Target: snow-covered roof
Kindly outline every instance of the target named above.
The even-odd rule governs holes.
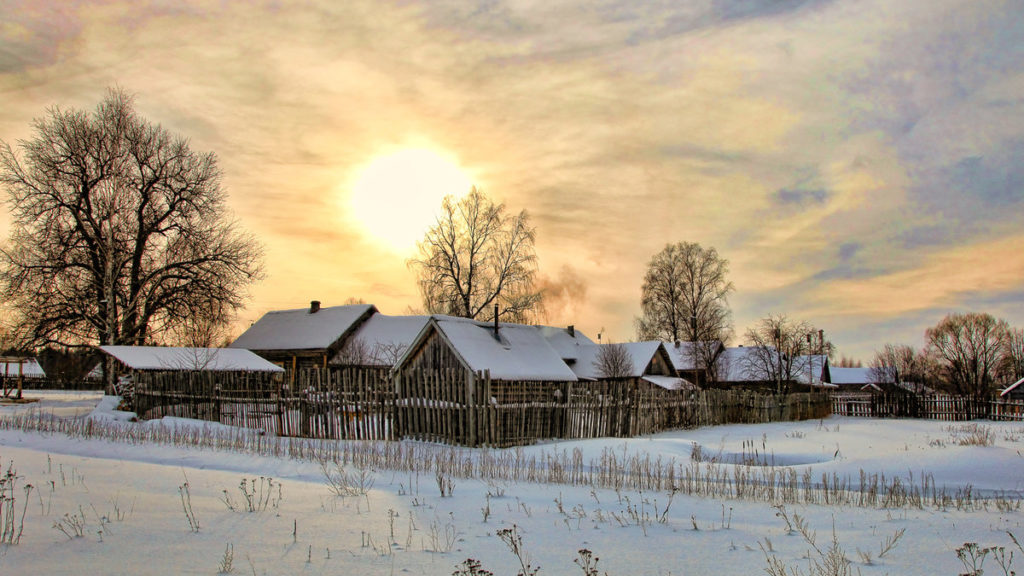
[[[144,346],[100,346],[101,350],[110,355],[129,368],[137,370],[180,370],[270,372],[284,372],[282,368],[260,357],[248,350],[233,348],[150,347]]]
[[[308,308],[268,312],[231,344],[230,348],[267,351],[272,350],[310,350],[327,349],[355,327],[358,322],[377,310],[371,305],[363,304],[321,308],[314,313]]]
[[[9,377],[17,377],[20,369],[24,378],[46,378],[46,374],[35,358],[27,358],[24,362],[20,363],[16,362],[0,362],[0,377],[6,376]]]
[[[748,347],[741,346],[726,348],[720,357],[719,364],[719,380],[723,382],[759,382],[765,377],[757,372],[759,354],[764,354],[766,350],[774,352],[775,348],[752,346]]]
[[[639,377],[643,375],[647,367],[658,352],[662,345],[660,341],[648,341],[614,344],[618,346],[622,346],[627,352],[632,361],[632,365],[628,377]],[[603,377],[598,368],[598,359],[602,349],[610,344],[596,344],[588,346],[580,346],[579,351],[579,357],[576,363],[571,366],[573,371],[580,379],[599,379]]]
[[[872,372],[872,368],[854,368],[830,367],[829,371],[831,383],[839,385],[863,385],[873,383]]]
[[[546,381],[577,381],[576,377],[555,349],[535,326],[501,323],[499,329],[499,338],[494,338],[494,324],[447,316],[433,316],[431,322],[451,345],[454,351],[472,371],[489,370],[492,379],[501,380]],[[426,334],[428,329],[420,333]]]
[[[697,386],[682,378],[670,376],[647,375],[642,377],[642,380],[649,382],[667,390],[672,390],[672,391],[685,389],[690,390],[696,390]]]
[[[691,371],[696,370],[697,346],[721,346],[721,342],[713,341],[692,342],[688,341],[678,341],[674,342],[662,342],[673,364],[673,368],[677,371]]]
[[[560,355],[563,360],[570,363],[577,361],[579,354],[578,350],[582,346],[594,345],[593,341],[578,330],[574,328],[565,328],[546,326],[536,326],[538,330],[548,342]]]
[[[804,384],[817,385],[822,384],[822,380],[825,368],[828,363],[828,355],[804,355],[795,357],[793,363],[793,370],[797,381]]]
[[[392,367],[394,363],[408,348],[430,319],[430,316],[389,316],[381,314],[374,314],[363,323],[347,341],[341,351],[331,360],[331,364],[346,364],[351,362],[354,355],[359,356],[359,365],[372,366]]]
[[[1021,379],[1012,384],[999,393],[1001,397],[1005,396],[1019,387],[1024,383],[1024,378]]]

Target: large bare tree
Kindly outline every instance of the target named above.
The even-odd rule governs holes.
[[[420,291],[426,311],[468,318],[492,319],[494,304],[499,305],[501,318],[510,321],[523,321],[540,304],[542,295],[535,285],[537,260],[534,248],[535,230],[529,223],[529,216],[525,210],[513,215],[506,213],[504,204],[496,204],[474,186],[461,200],[451,196],[444,198],[440,216],[419,244],[419,257],[409,260],[408,265],[417,271]]]
[[[1004,353],[1010,330],[1007,322],[985,313],[957,313],[948,315],[935,326],[926,330],[925,336],[928,348],[940,361],[945,381],[950,390],[958,394],[984,398],[993,391],[997,381],[997,371],[1004,359]]]
[[[9,244],[0,251],[0,290],[24,319],[30,341],[37,345],[139,344],[197,314],[230,314],[242,306],[247,286],[260,276],[262,252],[254,238],[240,230],[226,209],[220,171],[214,154],[193,152],[187,140],[143,119],[135,112],[131,95],[112,89],[92,113],[50,107],[46,116],[34,121],[32,138],[18,142],[17,152],[7,143],[0,143],[0,184],[6,192],[13,223]]]
[[[685,359],[697,369],[706,372],[709,381],[716,381],[716,357],[733,332],[728,297],[735,287],[728,279],[728,261],[720,256],[715,248],[704,248],[698,243],[680,242],[666,245],[662,251],[654,255],[648,265],[642,288],[642,316],[636,321],[639,340],[687,341],[693,345],[680,348],[692,357]]]

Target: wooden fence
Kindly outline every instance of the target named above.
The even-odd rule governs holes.
[[[826,393],[807,393],[779,396],[737,390],[669,391],[639,380],[565,383],[492,381],[487,375],[457,370],[437,371],[391,382],[386,370],[370,369],[299,370],[291,386],[292,378],[263,374],[180,372],[138,374],[134,399],[136,412],[144,419],[174,415],[263,430],[273,435],[336,439],[387,440],[407,438],[461,445],[503,447],[530,444],[542,439],[575,439],[605,437],[629,437],[679,428],[731,423],[753,423],[827,417],[831,403]]]
[[[172,416],[192,418],[263,430],[273,435],[335,439],[392,440],[391,420],[394,409],[394,394],[387,377],[387,369],[351,369],[303,370],[296,373],[294,381],[279,374],[194,372],[145,372],[137,374],[134,404],[136,412],[144,419]]]
[[[1024,401],[991,400],[949,395],[937,395],[919,396],[911,394],[873,394],[865,392],[833,393],[832,413],[837,415],[867,417],[899,417],[929,419],[945,421],[966,421],[978,419],[987,419],[997,421],[1024,421]]]

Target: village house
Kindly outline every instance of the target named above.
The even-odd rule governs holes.
[[[337,356],[350,336],[378,310],[374,306],[365,304],[321,307],[319,301],[312,301],[309,308],[268,312],[230,344],[230,348],[251,350],[260,356],[283,367],[292,374],[301,369],[316,368],[326,368],[331,359]]]

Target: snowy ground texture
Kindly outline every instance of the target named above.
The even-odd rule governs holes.
[[[17,544],[0,546],[0,574],[452,574],[465,569],[469,557],[498,576],[528,573],[507,542],[519,541],[521,559],[539,574],[583,574],[578,550],[587,549],[598,559],[596,575],[764,575],[771,566],[807,574],[836,541],[847,557],[850,574],[958,575],[969,571],[956,553],[966,542],[1005,547],[1004,565],[1013,550],[1016,571],[1024,573],[1024,556],[1009,534],[1024,537],[1019,499],[1024,487],[1024,425],[980,422],[968,425],[926,421],[831,418],[822,421],[712,427],[640,438],[555,443],[487,454],[536,463],[567,454],[587,464],[614,456],[624,462],[675,461],[680,471],[698,466],[735,478],[749,473],[762,480],[769,471],[792,478],[848,478],[855,486],[862,472],[901,480],[903,486],[923,486],[949,494],[946,505],[903,503],[899,507],[809,504],[806,497],[777,506],[779,501],[671,494],[671,489],[645,490],[497,480],[388,470],[366,465],[324,466],[310,458],[278,457],[170,443],[142,442],[122,432],[116,439],[0,428],[0,466],[17,474],[13,503],[5,501],[0,518],[12,521],[21,538]],[[173,428],[171,439],[224,428],[185,420],[133,423],[111,409],[117,401],[94,393],[32,392],[43,399],[33,405],[0,406],[0,419],[41,412],[65,419],[95,419],[99,427]],[[1004,574],[994,551],[984,559],[984,574]],[[415,444],[416,454],[451,454],[451,448]],[[459,451],[459,458],[473,459],[481,452]],[[339,488],[366,494],[336,495]]]

